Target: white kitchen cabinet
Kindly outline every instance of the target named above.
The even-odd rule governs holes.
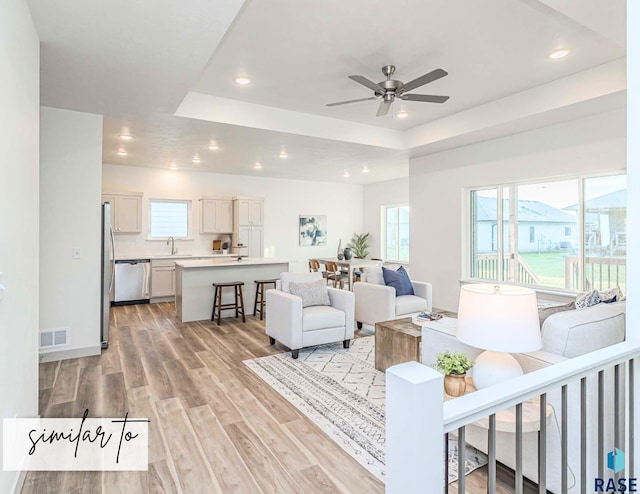
[[[111,205],[111,225],[114,233],[140,233],[142,229],[141,209],[142,193],[106,193],[102,195],[102,202],[109,202]]]
[[[248,253],[249,257],[263,257],[264,253],[263,244],[263,227],[257,227],[253,226],[250,231],[249,240],[249,246]]]
[[[263,226],[263,211],[264,203],[263,199],[245,198],[239,198],[235,200],[238,212],[238,226]]]
[[[237,251],[242,255],[252,257],[263,257],[264,253],[264,233],[263,229],[264,215],[264,201],[260,198],[238,197],[234,199],[233,245],[240,245],[248,247]]]
[[[173,296],[175,293],[175,265],[170,267],[160,266],[152,266],[151,279],[151,298]]]
[[[200,260],[200,257],[181,257],[177,256],[170,259],[151,259],[151,298],[166,297],[170,297],[175,295],[176,274],[175,261],[194,260]]]
[[[233,203],[231,199],[201,198],[201,219],[200,234],[221,233],[232,233],[233,229]]]

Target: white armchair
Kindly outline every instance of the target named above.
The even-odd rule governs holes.
[[[424,282],[412,281],[415,295],[405,295],[396,297],[395,288],[389,286],[366,282],[359,282],[354,284],[353,289],[355,296],[355,318],[359,329],[364,324],[373,325],[377,322],[403,318],[419,312],[432,311],[432,284]]]
[[[293,359],[298,358],[299,349],[301,348],[342,341],[344,348],[349,348],[350,341],[354,334],[354,310],[355,302],[353,292],[331,288],[327,288],[331,306],[314,306],[303,308],[301,298],[289,293],[289,282],[302,283],[307,283],[323,279],[321,272],[311,273],[282,273],[280,277],[280,289],[269,289],[266,294],[268,311],[266,321],[266,332],[270,339],[270,345],[275,344],[276,340],[291,349]]]

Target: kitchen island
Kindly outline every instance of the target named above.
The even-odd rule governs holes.
[[[280,273],[289,271],[290,260],[271,258],[243,258],[239,261],[235,259],[226,259],[181,260],[176,262],[176,285],[175,302],[177,315],[182,322],[202,320],[210,320],[212,311],[214,291],[212,284],[226,282],[239,281],[244,282],[243,295],[246,315],[252,314],[256,287],[255,280],[279,278]],[[233,299],[233,290],[225,290],[223,296],[223,303],[231,303]],[[223,312],[222,316],[231,317],[235,315],[233,310]]]

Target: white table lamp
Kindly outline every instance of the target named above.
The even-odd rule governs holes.
[[[536,295],[534,291],[525,287],[495,284],[471,284],[461,286],[458,313],[457,338],[466,344],[486,350],[476,358],[473,370],[474,385],[479,389],[522,375],[523,371],[515,358],[506,352],[520,353],[538,350],[542,347]]]

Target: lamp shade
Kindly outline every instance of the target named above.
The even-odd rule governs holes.
[[[536,295],[533,290],[517,286],[493,284],[471,284],[461,286],[458,312],[457,339],[474,347],[499,352],[508,352],[519,353],[539,350],[542,346]]]

